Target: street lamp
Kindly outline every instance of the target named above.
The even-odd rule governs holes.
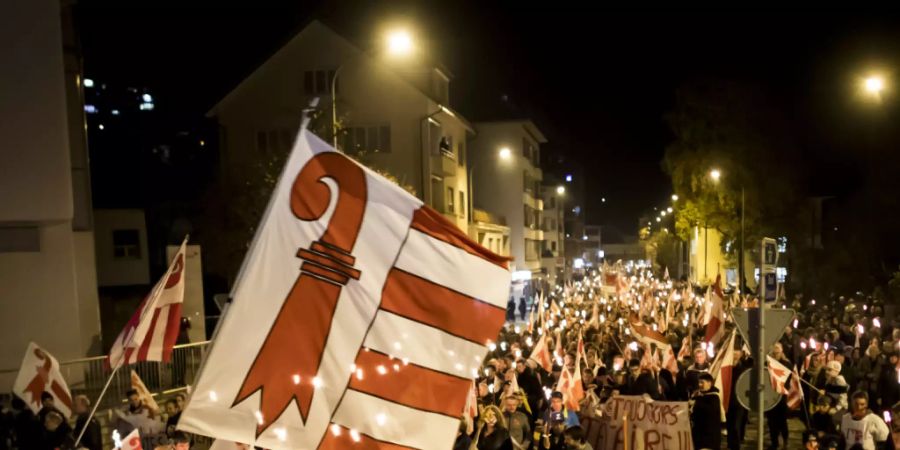
[[[883,91],[884,87],[884,81],[882,77],[875,75],[867,77],[864,81],[864,87],[867,92],[873,95],[877,96]]]
[[[672,201],[678,201],[679,198],[678,195],[674,194],[671,197]]]
[[[712,169],[710,172],[710,176],[714,182],[718,182],[721,176],[721,172],[717,169]]]
[[[556,192],[558,195],[562,195],[565,194],[565,187],[561,185],[556,188]]]
[[[499,150],[498,156],[499,154],[500,159],[505,160],[509,160],[511,157],[511,151],[508,147],[504,147]]]
[[[389,55],[397,57],[407,56],[413,52],[414,48],[413,40],[411,34],[405,30],[394,30],[387,33],[385,50]],[[335,71],[332,77],[331,84],[332,122],[333,148],[338,149],[336,97],[336,85],[341,72],[349,63],[368,54],[361,51],[358,55],[342,63]]]

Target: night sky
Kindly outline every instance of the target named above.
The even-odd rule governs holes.
[[[107,82],[144,86],[155,91],[159,108],[177,120],[198,120],[215,102],[313,18],[320,19],[363,47],[370,46],[378,26],[394,19],[411,24],[431,55],[444,62],[455,76],[451,90],[451,105],[468,117],[478,120],[502,94],[536,120],[551,142],[544,149],[544,156],[563,155],[589,172],[587,211],[589,221],[634,233],[640,213],[665,202],[672,190],[660,163],[671,136],[664,121],[678,86],[697,77],[716,77],[762,85],[773,94],[792,119],[801,148],[815,168],[809,193],[852,191],[855,183],[840,171],[859,163],[853,148],[871,114],[851,102],[853,83],[873,68],[890,70],[900,53],[900,20],[888,14],[849,13],[669,11],[665,12],[619,11],[566,7],[564,2],[373,2],[369,1],[291,2],[281,6],[261,7],[250,1],[245,7],[199,6],[190,9],[160,6],[160,1],[126,8],[88,1],[80,2],[77,17],[87,76]],[[879,145],[890,146],[899,141],[894,131]]]

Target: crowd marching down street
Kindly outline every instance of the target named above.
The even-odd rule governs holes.
[[[631,448],[654,448],[645,430],[629,431],[626,418],[624,432],[602,424],[622,418],[609,417],[611,400],[640,396],[647,403],[687,402],[693,447],[668,441],[662,448],[741,449],[750,414],[736,399],[735,384],[740,374],[754,366],[753,357],[734,325],[730,309],[759,307],[756,299],[723,294],[720,279],[705,290],[667,277],[657,278],[646,268],[629,272],[617,264],[576,283],[569,283],[538,294],[532,309],[519,308],[524,299],[510,299],[506,324],[474,383],[455,449],[550,449]],[[766,445],[771,449],[788,447],[788,417],[796,417],[808,427],[803,437],[805,448],[867,449],[896,448],[889,436],[891,409],[900,399],[900,365],[897,360],[900,325],[896,319],[884,319],[882,302],[858,293],[856,297],[837,297],[818,301],[797,296],[790,301],[782,297],[776,307],[791,307],[800,312],[768,354],[769,377],[775,391],[784,395],[777,405],[765,414],[769,434]]]

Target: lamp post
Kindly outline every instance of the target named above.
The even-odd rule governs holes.
[[[562,256],[563,262],[563,277],[565,282],[567,279],[567,272],[566,268],[567,266],[564,248],[565,248],[565,229],[564,214],[565,186],[559,185],[556,189],[556,193],[558,198],[557,207],[558,212],[557,216],[558,229],[559,231],[557,236],[558,246],[558,254]]]
[[[387,35],[386,44],[386,50],[388,54],[395,56],[405,56],[413,52],[414,48],[412,37],[406,30],[394,30]],[[340,74],[346,66],[364,56],[369,55],[365,52],[361,52],[348,60],[344,61],[335,71],[332,77],[330,89],[331,91],[332,115],[332,133],[333,147],[338,150],[336,99],[336,85]]]
[[[744,261],[745,229],[745,190],[743,184],[741,184],[741,202],[740,225],[740,238],[739,257],[738,268],[739,272],[738,285],[739,298],[743,296],[743,291],[745,283]],[[712,169],[709,174],[714,183],[718,183],[722,175],[720,170],[716,169]]]

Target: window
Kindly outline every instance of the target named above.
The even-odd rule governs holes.
[[[451,187],[447,187],[447,207],[446,211],[449,213],[453,213],[455,211],[454,204],[454,189]]]
[[[558,251],[557,250],[557,242],[555,241],[551,241],[551,250],[554,252]]]
[[[529,239],[525,239],[525,260],[529,261],[533,261],[539,259],[539,248],[541,241]]]
[[[349,154],[372,153],[389,153],[391,150],[391,128],[388,124],[381,126],[353,127],[346,128],[343,138],[342,149]]]
[[[140,245],[139,230],[133,229],[128,229],[124,230],[113,230],[113,255],[115,259],[140,259]]]
[[[313,71],[304,71],[304,92],[309,95],[320,94],[330,94],[331,88],[331,82],[334,78],[335,70],[317,70]],[[337,91],[339,86],[337,84],[334,89]]]
[[[453,149],[453,136],[444,136],[440,140],[439,145],[439,149],[442,155],[452,158],[455,157]]]
[[[485,245],[485,233],[483,232],[478,232],[478,243],[482,245]]]
[[[461,191],[459,193],[459,206],[458,208],[460,217],[466,217],[467,205],[465,194],[465,192]]]

